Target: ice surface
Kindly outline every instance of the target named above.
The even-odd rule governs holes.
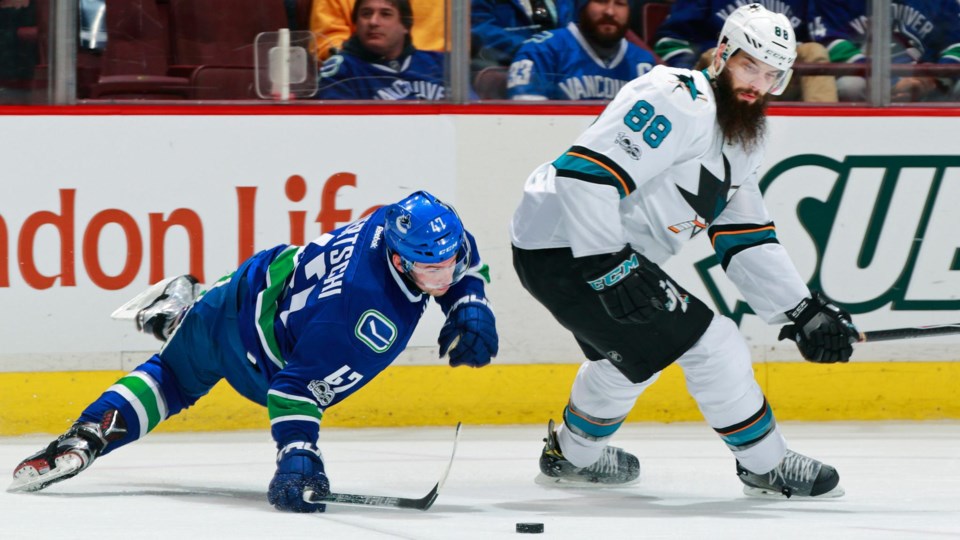
[[[638,455],[641,463],[641,482],[628,488],[574,489],[547,488],[534,483],[545,426],[492,427],[465,425],[451,473],[434,506],[426,512],[351,506],[329,506],[326,513],[300,515],[277,512],[266,501],[265,491],[274,470],[274,448],[268,432],[236,432],[209,434],[154,434],[101,459],[81,475],[33,494],[0,493],[0,539],[95,538],[99,540],[165,538],[456,539],[526,538],[593,540],[620,538],[773,538],[784,540],[944,538],[960,536],[960,422],[781,423],[792,449],[836,466],[847,494],[839,499],[815,501],[753,499],[744,496],[729,452],[705,423],[627,424],[618,432],[613,442]],[[439,480],[449,458],[454,428],[322,429],[321,444],[334,491],[420,498]],[[50,436],[0,438],[0,463],[10,472],[18,461],[49,443]],[[516,522],[543,522],[543,535],[520,535],[514,531]]]

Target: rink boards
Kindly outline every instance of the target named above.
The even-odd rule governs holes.
[[[0,130],[18,135],[0,149],[5,166],[0,187],[0,405],[0,434],[62,430],[87,402],[126,371],[147,359],[158,343],[107,316],[113,309],[162,276],[192,271],[209,282],[230,271],[245,255],[281,242],[301,243],[420,187],[454,203],[478,241],[493,280],[488,289],[498,320],[502,350],[493,367],[481,370],[449,369],[436,358],[435,338],[443,321],[438,309],[430,308],[407,353],[369,387],[327,414],[325,425],[428,425],[448,423],[451,417],[479,423],[527,423],[559,415],[581,356],[573,341],[520,286],[512,270],[507,226],[528,171],[563,152],[600,109],[596,108],[439,107],[147,109],[121,115],[114,109],[45,110],[0,115]],[[789,110],[775,114],[761,183],[778,231],[804,278],[849,309],[864,330],[956,322],[960,308],[956,199],[960,201],[960,159],[954,143],[960,124],[957,111]],[[795,348],[776,342],[777,329],[752,316],[720,269],[703,234],[664,267],[686,288],[738,322],[753,351],[757,375],[781,419],[959,418],[960,399],[948,390],[957,387],[959,338],[864,345],[848,366],[820,366],[800,362]],[[162,429],[220,429],[266,426],[265,412],[221,388]],[[630,420],[682,421],[700,418],[674,368],[640,400]]]
[[[466,424],[534,424],[561,418],[578,365],[568,364],[492,365],[482,369],[452,368],[444,366],[393,366],[350,398],[324,414],[323,425],[334,427],[388,427]],[[755,374],[779,420],[923,420],[960,418],[956,388],[960,387],[960,364],[953,362],[874,362],[828,365],[788,362],[756,363]],[[60,373],[0,373],[0,435],[61,432],[72,423],[83,407],[124,373],[120,371]],[[215,431],[237,429],[270,429],[266,409],[244,399],[222,382],[193,407],[159,425],[158,431]],[[640,398],[626,421],[676,422],[702,420],[700,414],[685,388],[681,369],[672,365]]]

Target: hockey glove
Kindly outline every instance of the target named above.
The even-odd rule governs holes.
[[[330,492],[328,479],[325,473],[322,456],[317,448],[310,443],[299,442],[289,444],[279,451],[277,469],[269,486],[268,501],[279,510],[304,513],[325,511],[326,505],[309,503],[303,500],[304,491],[308,489],[320,496],[326,496]]]
[[[850,314],[832,303],[819,292],[814,292],[811,297],[803,300],[793,309],[785,313],[793,323],[782,328],[779,335],[779,340],[789,339],[795,341],[803,358],[811,362],[822,363],[848,362],[853,351],[852,344],[859,341],[860,332],[852,322]]]
[[[449,364],[454,367],[465,365],[480,367],[487,365],[498,352],[498,336],[495,324],[495,317],[486,299],[475,295],[467,295],[454,303],[440,332],[438,342],[440,347],[439,354],[441,358],[449,353]]]
[[[601,303],[609,315],[618,322],[624,324],[648,324],[659,312],[664,310],[668,295],[661,284],[661,273],[659,267],[634,250],[629,245],[616,254],[596,256],[586,258],[583,274],[587,282],[599,295]]]

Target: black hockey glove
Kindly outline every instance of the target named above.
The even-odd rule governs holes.
[[[328,478],[325,473],[322,456],[315,446],[309,443],[289,443],[279,452],[276,471],[268,489],[268,502],[279,510],[304,513],[325,511],[326,505],[305,502],[303,498],[305,490],[309,490],[320,496],[327,496],[330,491]]]
[[[661,273],[659,267],[634,250],[629,245],[616,254],[595,256],[586,258],[583,274],[590,287],[598,293],[601,302],[608,314],[616,321],[623,324],[648,324],[659,312],[664,310],[667,299],[666,291],[661,284]]]
[[[782,328],[779,335],[779,340],[789,339],[795,341],[803,358],[811,362],[822,363],[848,362],[853,351],[852,344],[858,342],[861,334],[852,322],[850,314],[832,303],[819,292],[814,292],[811,298],[804,299],[800,304],[785,314],[793,323]]]

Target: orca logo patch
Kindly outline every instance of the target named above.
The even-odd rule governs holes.
[[[382,353],[388,350],[393,343],[397,335],[397,329],[394,323],[385,316],[379,312],[371,309],[362,314],[355,328],[355,335],[359,339],[374,351],[378,353]]]

